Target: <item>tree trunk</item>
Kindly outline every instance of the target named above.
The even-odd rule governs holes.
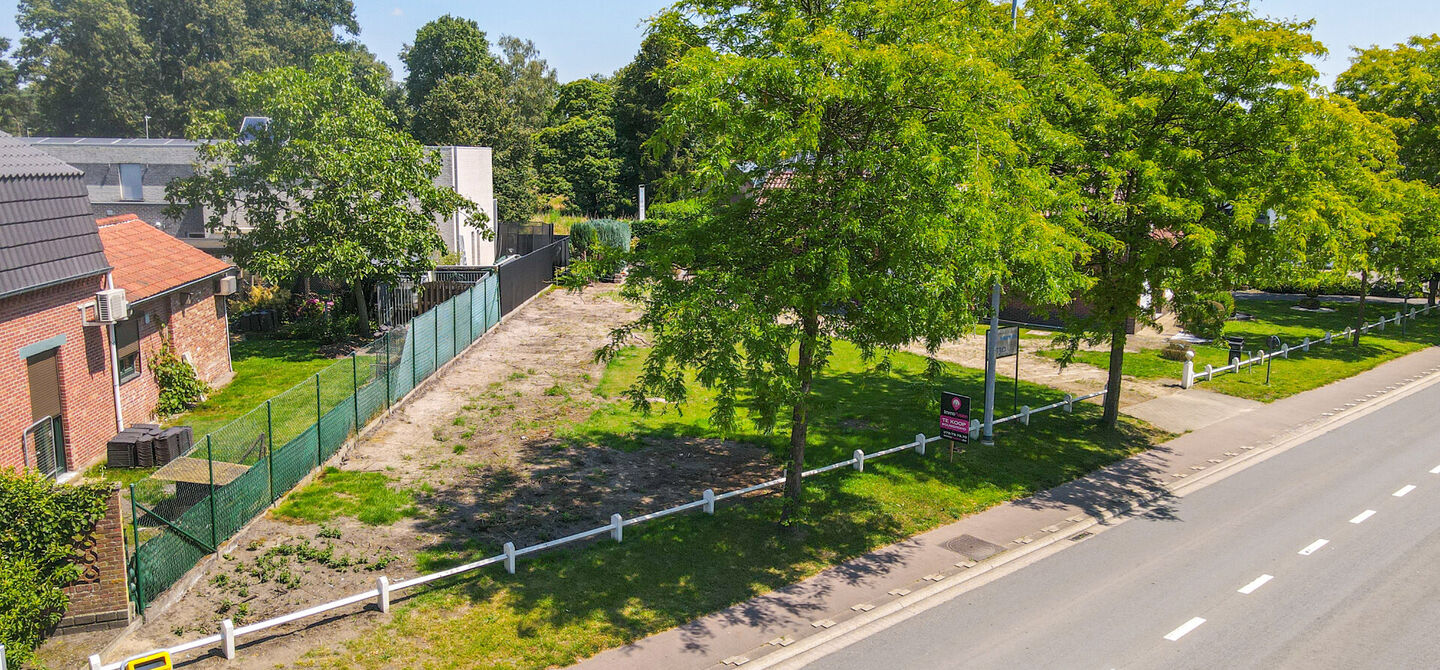
[[[1427,307],[1434,307],[1436,303],[1437,289],[1440,289],[1440,273],[1435,273],[1430,276],[1427,299]]]
[[[790,526],[796,523],[802,503],[804,461],[808,430],[808,400],[811,390],[818,325],[818,314],[814,308],[809,308],[802,316],[802,325],[804,333],[799,343],[797,370],[800,382],[792,412],[790,443],[790,458],[784,486],[785,499],[780,522],[781,526]]]
[[[1126,324],[1123,319],[1114,328],[1112,332],[1108,374],[1105,395],[1103,405],[1102,425],[1108,428],[1117,427],[1122,380],[1124,349],[1127,339]]]
[[[368,309],[368,303],[363,286],[363,282],[359,281],[355,281],[352,285],[357,311],[360,333],[368,335],[372,332]]]
[[[1364,316],[1366,300],[1368,293],[1368,271],[1361,271],[1361,286],[1360,299],[1357,308],[1356,323],[1352,338],[1352,346],[1359,346],[1361,335],[1361,328],[1365,325]]]

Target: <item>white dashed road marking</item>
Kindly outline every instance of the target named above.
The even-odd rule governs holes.
[[[1350,520],[1350,523],[1354,524],[1358,524],[1362,523],[1377,512],[1374,510],[1366,510]]]
[[[1268,574],[1263,574],[1237,591],[1241,594],[1249,595],[1269,581],[1274,577]]]
[[[1415,485],[1406,485],[1392,494],[1392,496],[1397,497],[1402,497],[1417,488]]]
[[[1164,636],[1164,639],[1175,642],[1207,621],[1203,618],[1195,617],[1180,626]]]
[[[1306,556],[1310,555],[1324,546],[1329,543],[1327,539],[1319,539],[1299,551],[1297,554]]]
[[[1440,474],[1440,466],[1435,466],[1437,467],[1433,468],[1429,471],[1432,474]]]

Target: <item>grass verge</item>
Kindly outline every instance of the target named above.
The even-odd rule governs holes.
[[[313,523],[319,523],[331,520],[338,516],[351,516],[364,523],[375,525],[388,525],[402,518],[417,516],[418,512],[412,491],[389,487],[390,478],[382,472],[341,471],[334,467],[327,467],[310,485],[289,495],[273,512],[274,517],[284,520]]]
[[[780,499],[768,494],[725,506],[713,516],[699,514],[671,517],[627,530],[624,543],[601,541],[521,561],[515,576],[491,569],[458,578],[400,603],[388,621],[344,645],[312,651],[301,663],[321,667],[486,667],[541,668],[562,666],[805,578],[835,564],[994,505],[1052,487],[1153,445],[1167,434],[1130,420],[1113,432],[1097,428],[1098,408],[1085,404],[1072,415],[1055,413],[1037,416],[1028,427],[1005,425],[994,447],[971,446],[952,462],[936,447],[923,457],[910,451],[866,464],[866,472],[836,471],[807,480],[804,533],[797,536],[776,530]],[[839,345],[829,371],[816,380],[820,402],[815,411],[808,462],[816,466],[846,458],[855,447],[873,451],[907,441],[918,431],[935,432],[935,390],[924,377],[924,360],[907,354],[897,355],[889,372],[870,371],[852,347]],[[609,404],[566,433],[570,439],[588,440],[622,449],[643,449],[648,440],[679,436],[718,437],[707,416],[713,397],[697,389],[683,411],[640,415],[621,402]],[[637,374],[643,352],[629,351],[610,364],[597,390],[611,397]],[[947,365],[941,387],[978,396],[984,380],[980,372]],[[416,557],[420,570],[428,571],[497,551],[500,547],[476,547],[474,553],[427,553]],[[747,429],[727,437],[782,450],[785,437]],[[1055,390],[1021,383],[1022,397],[1034,404],[1061,396]]]
[[[1440,344],[1440,330],[1434,317],[1426,316],[1407,322],[1404,332],[1398,325],[1388,325],[1384,332],[1374,329],[1363,337],[1358,348],[1337,338],[1329,345],[1313,345],[1308,353],[1293,349],[1289,359],[1278,359],[1272,362],[1270,381],[1266,384],[1265,367],[1245,368],[1240,374],[1227,374],[1200,384],[1201,388],[1243,398],[1269,402],[1319,387],[1373,368],[1382,363],[1436,344]],[[1244,337],[1248,352],[1271,348],[1267,339],[1275,334],[1292,347],[1298,347],[1305,336],[1315,340],[1322,338],[1326,332],[1337,333],[1354,324],[1357,305],[1350,303],[1324,303],[1332,312],[1308,312],[1291,309],[1295,302],[1243,300],[1237,302],[1237,309],[1255,315],[1255,321],[1228,321],[1224,335]],[[1158,348],[1126,353],[1122,371],[1131,377],[1180,379],[1183,363],[1162,358]],[[1220,345],[1197,345],[1194,362],[1198,372],[1207,364],[1218,368],[1229,364],[1228,349]],[[1108,352],[1082,351],[1075,356],[1075,361],[1109,370]],[[1372,323],[1394,315],[1397,306],[1369,304],[1366,309],[1366,321]],[[1041,352],[1053,358],[1059,358],[1060,351]]]

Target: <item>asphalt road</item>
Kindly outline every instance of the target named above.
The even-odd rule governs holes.
[[[1440,410],[1440,384],[1407,397],[1138,517],[1085,539],[1034,564],[862,638],[806,667],[817,669],[996,668],[1440,668]]]

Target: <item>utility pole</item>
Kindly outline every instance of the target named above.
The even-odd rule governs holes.
[[[986,344],[985,397],[983,429],[981,443],[985,445],[994,444],[993,431],[996,371],[996,343],[999,323],[1001,284],[997,281],[992,284],[990,324],[986,336]]]

